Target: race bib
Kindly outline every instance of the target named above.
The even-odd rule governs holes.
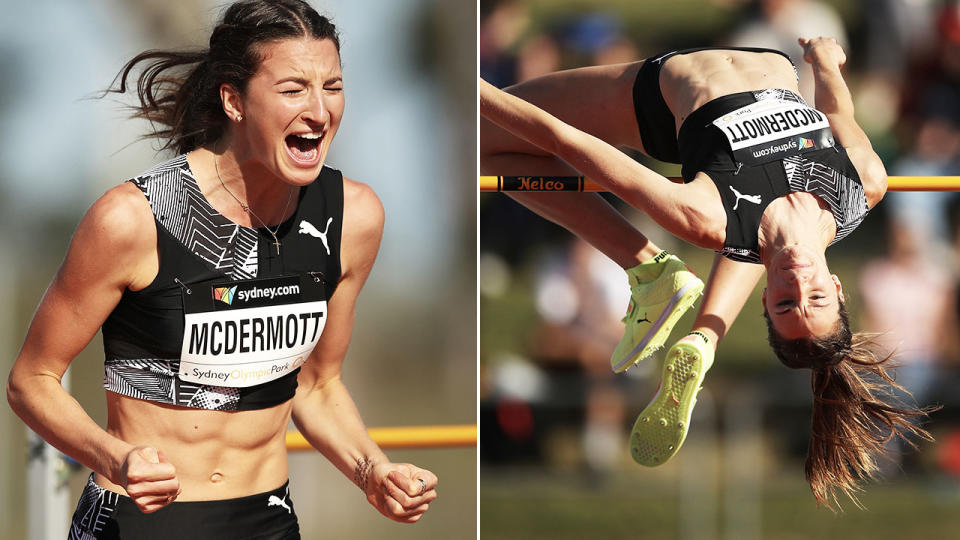
[[[318,341],[325,325],[327,305],[323,283],[309,276],[286,277],[191,284],[182,294],[185,317],[185,326],[178,378],[187,382],[230,387],[248,387],[272,381],[289,373],[302,365]]]
[[[777,100],[762,100],[731,112],[713,121],[714,125],[719,128],[727,139],[735,159],[739,162],[748,165],[756,165],[790,156],[834,146],[834,140],[828,120],[823,113],[801,103]]]

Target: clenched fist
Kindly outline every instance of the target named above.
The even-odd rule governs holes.
[[[168,461],[162,452],[152,447],[136,447],[127,454],[122,467],[122,486],[128,495],[143,513],[152,513],[175,500],[180,492],[180,483],[174,465]]]
[[[804,60],[816,67],[842,67],[846,62],[846,54],[835,38],[818,37],[810,39],[801,37],[798,42],[804,50]]]
[[[368,501],[383,515],[398,522],[413,523],[419,520],[429,507],[429,503],[437,498],[436,486],[438,482],[436,475],[429,471],[407,463],[388,463],[377,463],[370,472],[365,491]]]

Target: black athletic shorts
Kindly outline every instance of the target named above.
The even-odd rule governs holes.
[[[673,56],[707,50],[733,50],[762,53],[767,52],[777,53],[789,59],[785,53],[774,49],[743,47],[703,47],[667,52],[650,58],[645,61],[638,73],[633,88],[633,98],[638,126],[645,153],[658,160],[673,163],[682,163],[682,157],[678,149],[676,121],[663,96],[660,85],[660,71],[665,61]]]
[[[91,474],[74,514],[67,540],[119,539],[132,540],[210,540],[219,539],[242,540],[300,540],[299,526],[289,493],[289,482],[272,491],[233,499],[206,501],[174,502],[151,514],[142,514],[130,498],[107,490],[95,483]]]

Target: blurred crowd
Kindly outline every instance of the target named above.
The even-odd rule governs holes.
[[[812,76],[796,37],[835,36],[849,57],[844,73],[855,99],[858,119],[892,176],[960,176],[960,1],[896,0],[829,2],[814,0],[714,0],[702,2],[703,12],[689,21],[682,17],[649,28],[629,4],[586,12],[581,4],[483,0],[480,4],[480,76],[500,88],[551,72],[580,66],[636,61],[670,49],[728,45],[778,48],[789,54],[800,70],[801,94],[813,104]],[[605,474],[626,457],[625,435],[634,416],[654,393],[659,371],[654,359],[620,377],[610,374],[608,358],[620,335],[629,293],[621,270],[597,252],[501,195],[482,196],[480,213],[481,375],[481,455],[487,464],[529,458]],[[833,252],[847,271],[841,277],[862,331],[877,332],[876,343],[896,356],[899,380],[920,404],[944,403],[945,409],[935,415],[932,430],[943,440],[932,469],[960,474],[960,441],[950,430],[960,424],[960,402],[952,397],[958,381],[954,367],[960,364],[960,196],[946,192],[890,192],[842,253]],[[745,328],[755,345],[750,360],[737,359],[762,377],[784,377],[756,328]],[[556,451],[550,427],[575,424],[567,453]],[[706,386],[731,375],[723,343]],[[620,205],[643,232],[657,229],[642,217]],[[636,156],[664,174],[676,174],[673,168]],[[705,273],[709,261],[695,269]],[[749,302],[744,312],[758,309]]]

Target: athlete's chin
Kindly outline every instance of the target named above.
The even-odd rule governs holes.
[[[772,267],[782,269],[795,269],[813,266],[815,259],[812,252],[799,246],[789,246],[784,248],[774,256]]]
[[[322,169],[324,162],[322,159],[309,166],[304,166],[300,164],[285,162],[281,162],[280,171],[280,176],[288,183],[292,185],[302,187],[310,184],[316,180]]]

